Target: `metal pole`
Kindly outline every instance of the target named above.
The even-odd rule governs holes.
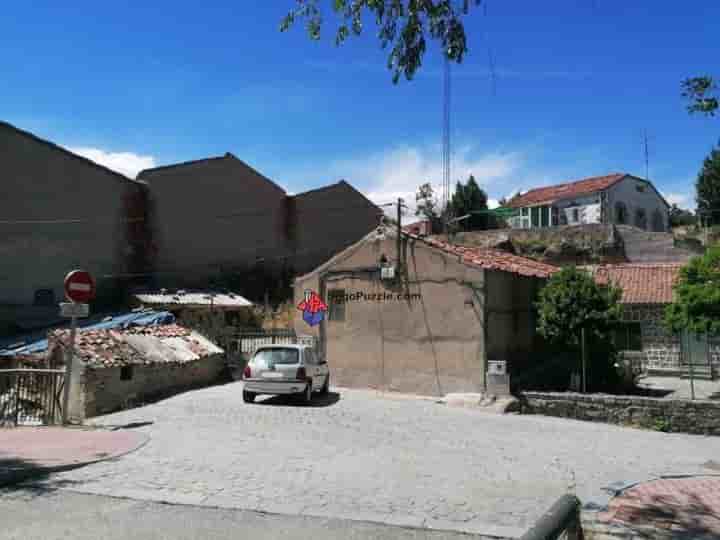
[[[401,226],[402,208],[403,200],[400,198],[398,198],[397,203],[397,263],[396,272],[399,273],[400,266],[401,262],[401,234],[402,230]]]
[[[74,349],[76,334],[76,323],[77,319],[74,315],[71,319],[71,327],[70,340],[66,364],[65,384],[64,391],[62,415],[62,424],[65,425],[68,423],[68,411],[70,391],[70,383],[74,358]]]
[[[581,330],[581,337],[582,359],[582,392],[586,394],[586,353],[585,330],[584,326]]]
[[[689,353],[688,357],[689,365],[688,363],[689,369],[689,374],[691,393],[691,400],[695,399],[694,379],[693,362],[693,356],[691,348],[690,338],[690,334],[688,334],[688,345]]]

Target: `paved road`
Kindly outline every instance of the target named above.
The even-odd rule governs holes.
[[[137,429],[151,436],[150,443],[124,458],[53,476],[49,481],[80,492],[127,497],[133,499],[367,521],[510,536],[517,535],[534,520],[574,481],[580,498],[588,501],[610,483],[645,479],[654,474],[703,471],[703,465],[720,455],[720,438],[670,434],[539,416],[503,416],[437,404],[431,401],[384,399],[371,391],[343,390],[327,402],[307,408],[274,397],[256,405],[243,404],[240,382],[179,395],[156,404],[99,418],[98,424],[119,425],[135,422],[153,422]]]
[[[57,491],[46,493],[25,490],[4,495],[0,490],[0,521],[2,528],[0,536],[4,540],[129,540],[236,540],[241,537],[256,540],[304,540],[311,538],[318,540],[481,540],[482,537],[469,537],[462,533],[432,531],[345,520],[262,514],[257,512],[188,506],[179,506]]]

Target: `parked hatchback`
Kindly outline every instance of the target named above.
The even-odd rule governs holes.
[[[289,345],[269,345],[258,348],[249,361],[244,370],[243,375],[244,384],[243,391],[243,398],[245,402],[252,403],[258,394],[282,395],[294,394],[302,398],[306,404],[312,400],[313,392],[319,392],[325,394],[329,391],[330,376],[327,362],[316,354],[312,347],[300,344]]]

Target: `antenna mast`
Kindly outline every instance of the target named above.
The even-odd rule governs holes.
[[[450,81],[450,63],[446,52],[444,58],[443,89],[443,173],[442,200],[442,211],[444,232],[448,234],[448,222],[451,216],[449,211],[451,174],[450,157],[451,152],[450,141],[450,96],[451,90]]]
[[[645,168],[645,179],[649,181],[649,152],[648,139],[647,130],[644,130],[643,135],[644,148]]]

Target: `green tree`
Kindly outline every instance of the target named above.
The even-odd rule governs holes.
[[[696,184],[696,196],[698,207],[698,213],[702,219],[703,223],[712,225],[716,224],[720,224],[720,146],[713,148],[709,156],[704,160],[702,168],[698,176]]]
[[[455,217],[461,217],[469,214],[470,217],[460,222],[460,227],[465,230],[472,230],[487,229],[490,221],[488,214],[474,214],[471,212],[487,210],[487,194],[478,185],[473,175],[470,175],[466,184],[458,182],[449,204],[450,210]]]
[[[708,76],[700,76],[686,79],[681,83],[682,89],[682,96],[686,98],[689,102],[687,109],[690,114],[699,113],[713,117],[720,105],[716,93],[717,87],[712,77]]]
[[[585,331],[585,344],[588,363],[587,368],[587,386],[589,391],[617,391],[620,378],[614,366],[616,354],[612,341],[612,331],[620,316],[621,308],[619,302],[621,295],[621,290],[611,285],[599,286],[588,273],[573,267],[566,267],[551,277],[545,287],[540,292],[535,306],[538,312],[537,327],[538,333],[547,340],[556,350],[567,354],[568,371],[579,371],[580,363],[582,329]]]
[[[680,208],[677,204],[673,204],[669,211],[669,218],[671,227],[694,225],[697,221],[696,216],[691,211]]]
[[[471,6],[480,4],[480,0],[327,0],[329,5],[341,21],[335,33],[335,42],[339,47],[351,34],[360,36],[364,27],[364,16],[372,16],[378,29],[378,37],[383,49],[392,46],[386,66],[393,72],[393,82],[397,83],[402,74],[410,81],[421,65],[428,39],[439,41],[447,59],[460,63],[468,49],[462,17],[469,13]],[[309,36],[315,40],[320,39],[323,22],[322,0],[296,0],[297,6],[281,21],[280,30],[285,32],[299,19],[304,19]]]
[[[415,215],[425,217],[426,219],[435,220],[439,217],[439,213],[438,202],[431,184],[428,182],[419,186],[416,196],[416,210]]]
[[[674,302],[666,308],[665,317],[666,326],[672,331],[679,332],[686,330],[694,333],[703,334],[720,335],[720,246],[709,249],[703,256],[692,258],[687,265],[681,269],[678,281],[674,287],[675,296]]]

